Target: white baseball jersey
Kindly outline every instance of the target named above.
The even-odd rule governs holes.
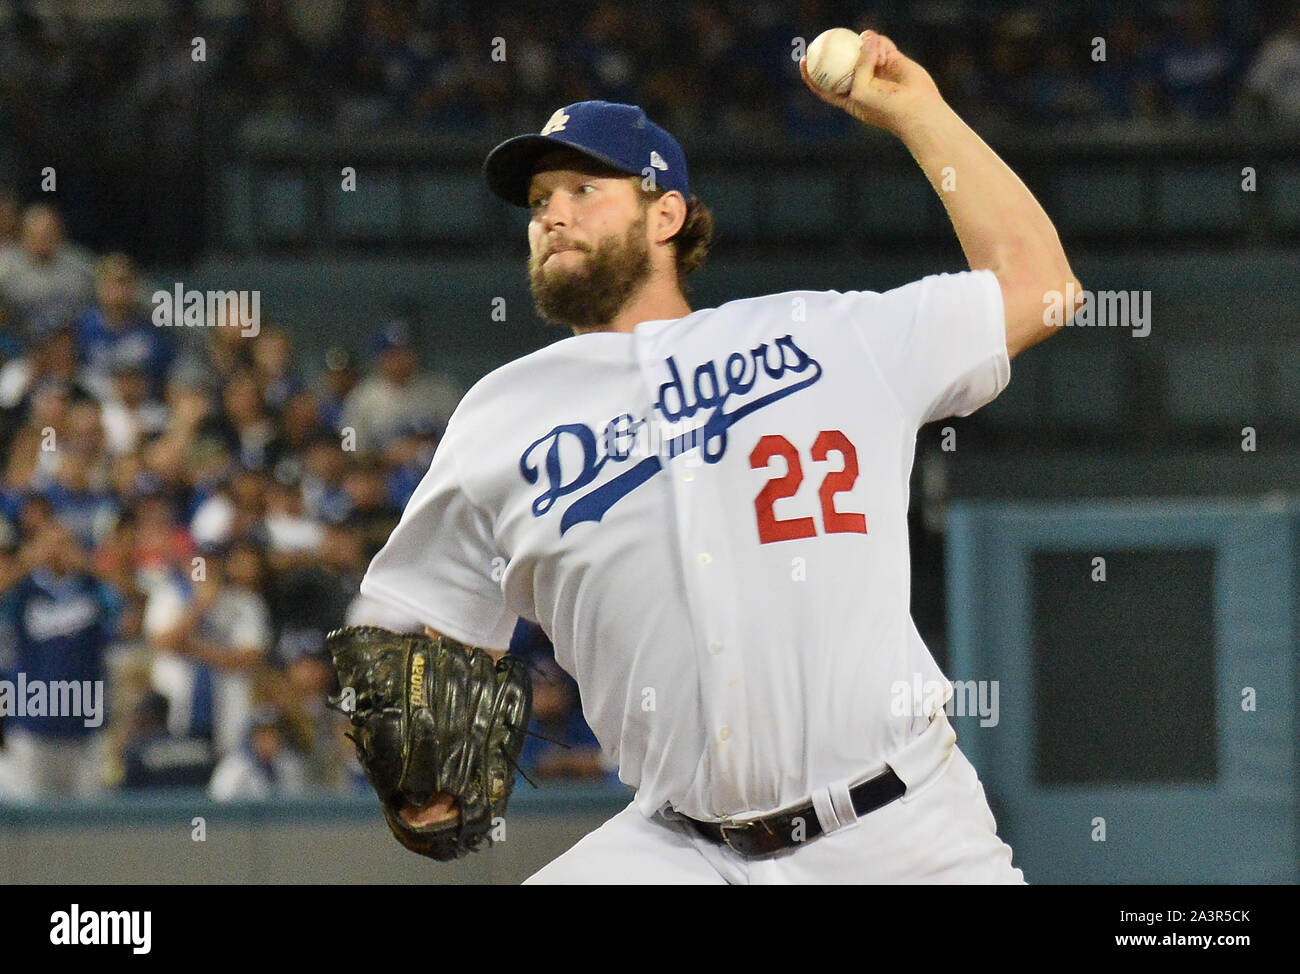
[[[489,373],[464,397],[422,482],[361,583],[361,592],[467,644],[505,649],[519,615],[539,623],[554,643],[557,662],[578,681],[584,714],[647,817],[666,805],[695,818],[759,813],[803,801],[815,788],[859,774],[903,746],[929,715],[898,712],[896,685],[935,680],[952,693],[911,621],[907,510],[916,432],[925,421],[969,413],[994,398],[1010,380],[1001,292],[992,272],[932,276],[888,292],[791,292],[735,301],[677,319],[640,322],[633,333],[590,333],[562,340]]]

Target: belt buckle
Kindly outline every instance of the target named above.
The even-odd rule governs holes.
[[[757,819],[741,822],[729,822],[719,823],[719,827],[724,843],[733,851],[747,859],[763,858],[775,854],[786,847],[779,836],[767,819]],[[736,833],[737,837],[743,837],[745,841],[740,843],[733,841],[731,833]]]
[[[732,840],[732,833],[736,833],[742,836],[747,835],[752,828],[752,823],[738,823],[726,821],[719,823],[719,829],[724,843],[734,852],[747,858],[749,854],[747,849],[739,848]]]

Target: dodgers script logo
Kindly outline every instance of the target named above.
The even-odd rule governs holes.
[[[658,396],[647,416],[637,417],[627,412],[610,420],[599,437],[592,427],[582,423],[560,424],[530,444],[520,457],[520,471],[527,484],[543,481],[545,489],[532,501],[533,516],[545,516],[561,498],[591,488],[571,502],[560,519],[560,534],[585,521],[598,522],[615,503],[663,469],[664,453],[668,460],[697,447],[704,462],[715,464],[726,454],[729,428],[740,420],[817,382],[823,374],[822,366],[787,335],[748,350],[731,352],[720,370],[712,359],[695,367],[689,389],[673,356],[664,360],[669,379],[658,387]],[[663,440],[662,447],[598,486],[591,486],[609,463],[622,464],[645,452],[634,449],[639,440],[663,423],[695,425]],[[693,422],[704,412],[703,422]]]

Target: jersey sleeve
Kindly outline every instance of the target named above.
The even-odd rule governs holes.
[[[492,519],[466,495],[457,469],[458,423],[453,419],[426,472],[384,547],[374,557],[361,582],[360,593],[367,598],[386,603],[442,633],[465,644],[491,649],[507,649],[517,616],[507,609],[499,583],[493,580],[494,569],[505,562],[493,538]]]
[[[1004,306],[999,282],[991,270],[934,275],[880,294],[856,292],[864,304],[853,311],[856,324],[885,382],[915,426],[950,416],[967,416],[996,397],[1010,380],[1010,363],[1006,345]]]

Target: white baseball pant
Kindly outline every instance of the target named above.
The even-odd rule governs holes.
[[[29,801],[48,796],[91,798],[103,792],[104,743],[99,734],[69,739],[41,737],[21,728],[6,728],[6,739],[9,762],[9,784],[16,799]]]
[[[750,860],[702,836],[670,812],[648,819],[632,804],[525,881],[535,884],[1024,884],[1023,873],[1011,864],[1012,850],[997,836],[996,823],[974,767],[955,744],[955,733],[941,711],[925,731],[887,761],[908,788],[902,797],[864,816],[845,822],[803,845],[769,858]],[[825,789],[812,799],[819,809],[845,808],[847,795],[835,802]],[[819,812],[819,821],[826,824],[834,812]],[[857,780],[875,776],[878,768]]]

